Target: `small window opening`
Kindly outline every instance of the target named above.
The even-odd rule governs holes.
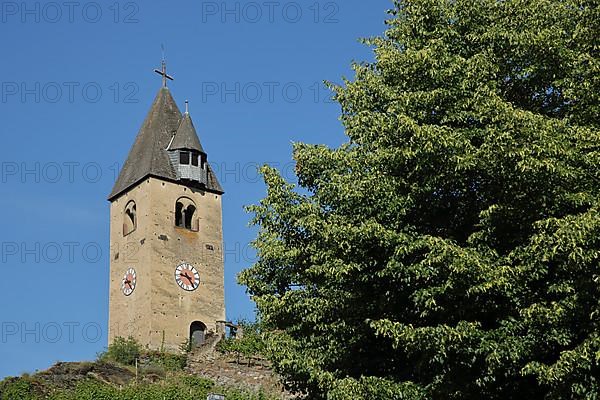
[[[134,201],[130,201],[125,208],[125,212],[123,224],[123,236],[127,235],[134,231],[137,227],[137,220],[136,205]]]
[[[196,153],[192,153],[191,158],[191,162],[193,166],[198,166],[198,161],[199,155]]]
[[[180,164],[185,165],[189,165],[190,163],[190,153],[188,152],[180,152]]]

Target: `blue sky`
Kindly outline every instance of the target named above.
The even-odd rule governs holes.
[[[345,140],[339,120],[339,105],[330,102],[322,80],[341,82],[342,77],[352,77],[351,61],[372,60],[372,51],[358,42],[358,38],[381,34],[390,0],[286,1],[157,1],[147,2],[38,2],[4,1],[0,3],[0,156],[0,303],[0,378],[46,368],[54,362],[93,359],[107,343],[109,247],[109,203],[105,200],[161,82],[152,69],[160,67],[161,43],[165,45],[169,73],[176,78],[169,86],[181,109],[186,99],[204,148],[226,192],[223,198],[227,318],[252,318],[255,307],[235,280],[236,273],[253,263],[253,252],[247,245],[256,235],[242,206],[257,202],[264,194],[264,186],[254,170],[265,162],[279,167],[292,180],[291,142],[298,141],[336,146]]]

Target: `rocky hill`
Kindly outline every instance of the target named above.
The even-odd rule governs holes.
[[[0,383],[0,400],[39,400],[43,399],[60,400],[126,400],[133,399],[162,400],[168,399],[177,400],[206,399],[209,393],[224,395],[226,400],[263,400],[289,399],[294,397],[284,392],[277,376],[271,372],[265,360],[256,360],[250,365],[238,363],[235,358],[220,355],[215,352],[198,351],[189,354],[186,365],[182,370],[170,371],[143,358],[137,368],[103,361],[85,362],[58,363],[48,370],[31,375],[26,374],[20,377],[7,378]]]

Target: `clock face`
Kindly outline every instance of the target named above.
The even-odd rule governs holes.
[[[132,294],[135,288],[136,284],[136,273],[134,269],[133,268],[129,268],[126,272],[122,280],[121,287],[122,292],[126,296],[128,296]]]
[[[187,291],[193,291],[198,287],[200,282],[199,278],[199,274],[197,270],[191,265],[187,263],[183,263],[176,267],[175,274],[175,279],[178,285],[183,289]]]

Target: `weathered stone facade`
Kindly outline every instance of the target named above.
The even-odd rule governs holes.
[[[205,327],[201,335],[218,330],[217,321],[225,321],[223,247],[221,191],[205,187],[204,183],[158,176],[149,171],[146,177],[125,189],[119,188],[118,182],[111,198],[110,217],[110,277],[109,344],[118,336],[125,337],[132,336],[148,348],[177,351],[183,343],[190,339],[192,323],[196,332],[199,326]],[[164,132],[150,132],[154,122],[149,118],[161,118],[161,101],[169,105],[169,112],[176,116],[179,110],[173,111],[172,99],[168,93],[161,93],[156,99],[150,114],[142,128],[146,143],[153,143],[151,135],[164,135]],[[193,290],[186,290],[179,285],[175,278],[181,279],[175,269],[183,263],[193,266],[199,275],[199,284]],[[190,227],[177,226],[176,215],[176,205],[179,201],[195,208]],[[132,267],[135,272],[135,282],[130,282],[124,291],[124,276]],[[140,175],[136,168],[135,160],[128,159],[126,173]],[[134,148],[140,142],[136,140],[129,158],[144,150]],[[215,187],[220,188],[213,175]],[[136,216],[130,217],[133,209]]]

